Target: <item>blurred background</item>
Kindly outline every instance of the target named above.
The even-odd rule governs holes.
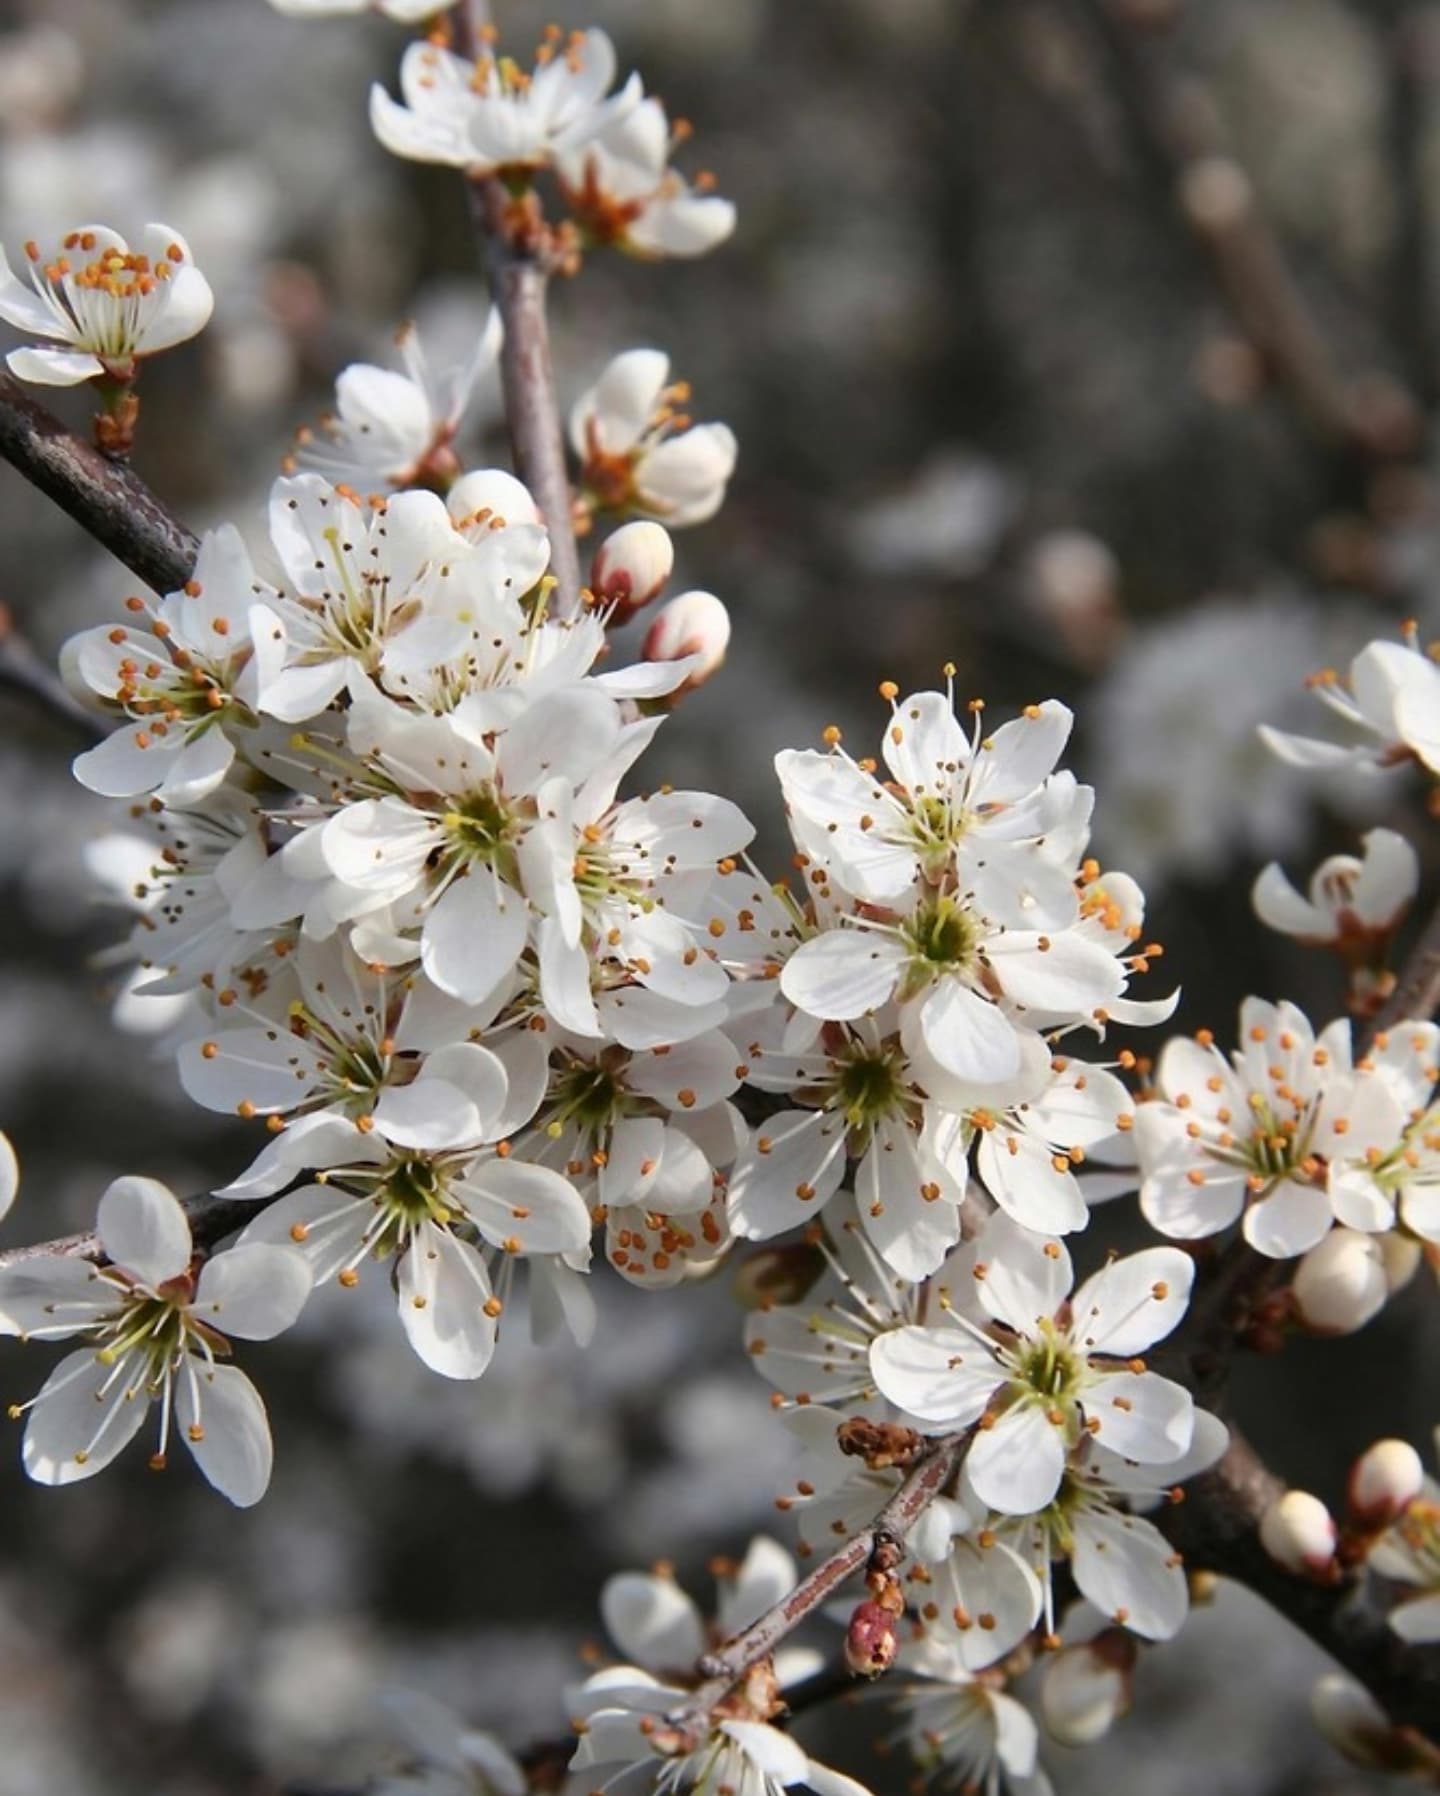
[[[623,347],[659,345],[694,387],[693,412],[738,430],[740,467],[721,517],[680,537],[677,582],[721,593],[736,623],[730,666],[661,733],[646,776],[730,793],[754,815],[771,866],[785,855],[769,757],[837,722],[860,754],[883,725],[875,683],[930,684],[944,660],[999,713],[1052,694],[1079,712],[1073,765],[1098,788],[1096,852],[1144,881],[1184,1023],[1230,1037],[1242,995],[1291,996],[1322,1022],[1343,1003],[1340,968],[1259,930],[1248,909],[1256,867],[1278,855],[1296,877],[1375,822],[1424,834],[1413,784],[1302,781],[1260,750],[1256,721],[1306,728],[1318,715],[1302,681],[1412,616],[1440,631],[1440,493],[1431,456],[1440,362],[1440,5],[1361,0],[593,0],[565,25],[600,24],[697,135],[684,159],[740,205],[737,239],[701,264],[649,267],[600,256],[552,305],[561,390],[571,398]],[[53,1494],[25,1484],[13,1424],[0,1463],[0,1796],[239,1796],[352,1783],[374,1759],[376,1688],[425,1688],[517,1745],[558,1731],[606,1573],[666,1557],[704,1594],[706,1560],[773,1526],[788,1444],[740,1350],[729,1266],[708,1284],[646,1296],[597,1276],[603,1320],[591,1351],[538,1354],[515,1327],[482,1383],[456,1386],[425,1373],[403,1345],[382,1280],[319,1298],[296,1336],[248,1355],[275,1422],[277,1475],[260,1509],[236,1515],[184,1465],[156,1478],[133,1453],[98,1481]],[[264,495],[296,426],[319,413],[346,361],[390,361],[395,326],[418,317],[434,361],[460,360],[486,306],[457,179],[387,159],[368,135],[366,86],[393,77],[405,34],[379,19],[301,26],[256,0],[12,0],[0,5],[0,242],[96,220],[128,231],[155,217],[184,231],[218,295],[211,329],[147,371],[137,467],[192,527],[234,518],[257,541]],[[118,932],[85,874],[85,846],[115,819],[69,780],[71,741],[20,699],[0,695],[0,1110],[26,1170],[7,1244],[85,1226],[108,1179],[139,1170],[195,1192],[232,1174],[252,1141],[183,1101],[161,1048],[117,1027],[97,951]],[[1265,1796],[1378,1788],[1311,1737],[1304,1711],[1318,1656],[1233,1590],[1139,1669],[1136,1713],[1096,1750],[1054,1757],[1062,1790]],[[1385,1432],[1425,1442],[1439,1414],[1435,1285],[1426,1274],[1361,1336],[1247,1367],[1238,1409],[1282,1475],[1335,1497],[1352,1455]],[[15,476],[0,468],[0,598],[41,651],[114,614],[133,582]],[[506,46],[524,61],[549,8],[496,0]],[[471,413],[468,462],[504,460],[496,395]],[[0,1397],[30,1395],[45,1357],[2,1344]],[[844,1763],[885,1796],[906,1776],[859,1753]]]

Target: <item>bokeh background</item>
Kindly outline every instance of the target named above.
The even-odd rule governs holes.
[[[743,445],[729,505],[681,540],[678,582],[723,594],[736,622],[730,666],[663,731],[647,774],[728,792],[751,810],[772,864],[784,856],[769,757],[837,722],[859,754],[882,727],[876,682],[929,683],[945,660],[999,712],[1053,693],[1077,708],[1076,766],[1098,787],[1097,850],[1145,881],[1185,1023],[1228,1033],[1244,992],[1293,996],[1323,1021],[1342,1003],[1339,969],[1258,930],[1247,897],[1258,864],[1279,855],[1296,875],[1378,821],[1425,835],[1414,786],[1300,781],[1262,753],[1253,726],[1311,719],[1303,678],[1412,616],[1440,630],[1440,507],[1431,453],[1440,333],[1440,5],[1351,0],[595,0],[565,24],[600,24],[698,135],[690,154],[741,207],[736,241],[701,264],[652,267],[599,258],[553,300],[561,388],[572,397],[618,349],[655,343]],[[0,1796],[211,1796],[352,1785],[374,1759],[376,1689],[424,1687],[517,1745],[557,1731],[606,1572],[666,1557],[703,1590],[707,1558],[771,1527],[787,1443],[742,1355],[728,1269],[704,1286],[645,1296],[599,1276],[603,1323],[591,1351],[537,1354],[515,1328],[478,1386],[430,1377],[404,1348],[382,1280],[316,1300],[300,1333],[248,1357],[271,1405],[279,1455],[270,1497],[237,1515],[183,1466],[156,1478],[135,1453],[99,1480],[56,1495],[25,1485],[14,1427],[0,1456]],[[395,325],[418,316],[436,359],[459,359],[486,303],[455,177],[388,161],[364,123],[368,81],[393,77],[404,33],[375,19],[302,27],[257,0],[12,0],[0,5],[0,241],[95,219],[126,229],[157,217],[186,232],[219,297],[211,330],[146,373],[138,468],[188,522],[257,524],[292,429],[319,412],[347,360],[387,360]],[[201,1191],[242,1165],[251,1139],[184,1102],[160,1047],[118,1026],[97,952],[118,931],[85,873],[85,847],[115,820],[68,778],[72,741],[21,699],[0,695],[0,1112],[26,1168],[7,1243],[84,1226],[110,1177],[137,1170]],[[1238,1592],[1223,1592],[1175,1646],[1141,1660],[1135,1713],[1099,1748],[1053,1761],[1065,1790],[1259,1796],[1378,1788],[1310,1735],[1304,1706],[1318,1656]],[[1357,1340],[1301,1346],[1246,1370],[1239,1410],[1282,1474],[1334,1496],[1352,1454],[1386,1431],[1424,1442],[1439,1413],[1435,1284],[1426,1275]],[[115,612],[132,582],[12,474],[0,470],[0,598],[41,652]],[[0,1344],[0,1396],[23,1399],[41,1382],[43,1355]],[[547,15],[527,0],[497,0],[507,45],[523,57]],[[472,462],[504,458],[494,393],[470,418]],[[904,1774],[860,1756],[846,1762],[884,1796]]]

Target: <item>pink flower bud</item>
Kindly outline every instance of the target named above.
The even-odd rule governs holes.
[[[896,1616],[878,1602],[868,1599],[858,1604],[851,1617],[847,1631],[844,1650],[847,1667],[857,1676],[875,1677],[887,1670],[893,1663],[898,1653],[899,1641]]]
[[[598,549],[592,561],[590,587],[598,603],[613,607],[612,622],[620,626],[657,597],[671,575],[674,561],[673,541],[662,525],[644,520],[628,523],[610,535]]]
[[[724,604],[712,594],[696,591],[681,595],[665,604],[653,620],[643,642],[641,654],[645,661],[673,661],[692,656],[699,658],[680,691],[694,689],[710,678],[723,664],[730,636],[730,621]]]
[[[1413,1446],[1400,1439],[1385,1439],[1375,1443],[1355,1461],[1350,1473],[1347,1490],[1349,1506],[1356,1519],[1370,1526],[1386,1526],[1398,1517],[1422,1488],[1424,1477],[1422,1461]]]
[[[1261,1544],[1272,1559],[1286,1570],[1325,1581],[1334,1567],[1337,1536],[1335,1524],[1326,1506],[1315,1496],[1302,1490],[1289,1490],[1268,1508],[1260,1520],[1259,1535]]]
[[[1118,1629],[1109,1629],[1087,1642],[1064,1648],[1047,1662],[1041,1689],[1041,1710],[1047,1731],[1060,1744],[1077,1747],[1095,1742],[1106,1734],[1117,1719],[1128,1711],[1131,1703],[1131,1675],[1138,1652],[1134,1637]]]
[[[1293,1279],[1292,1292],[1301,1321],[1314,1332],[1329,1335],[1345,1335],[1359,1330],[1383,1308],[1389,1288],[1383,1251],[1376,1237],[1338,1226],[1302,1257]]]

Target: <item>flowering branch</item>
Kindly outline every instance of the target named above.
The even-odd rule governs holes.
[[[70,431],[8,374],[0,373],[0,454],[145,583],[161,593],[176,590],[190,577],[198,547],[197,539],[165,509],[130,467],[111,460]]]
[[[666,1721],[677,1729],[704,1718],[751,1667],[772,1654],[782,1641],[827,1599],[846,1578],[863,1568],[881,1548],[902,1544],[932,1500],[940,1494],[957,1465],[970,1436],[968,1432],[936,1438],[895,1493],[876,1516],[871,1526],[850,1537],[809,1573],[787,1596],[726,1644],[700,1660],[698,1669],[706,1679]]]
[[[1318,1583],[1284,1570],[1266,1553],[1259,1536],[1260,1518],[1286,1488],[1232,1424],[1230,1446],[1217,1465],[1187,1485],[1183,1502],[1172,1506],[1161,1520],[1162,1529],[1192,1569],[1220,1574],[1249,1588],[1366,1686],[1394,1724],[1440,1745],[1440,1649],[1404,1643],[1388,1626],[1383,1610],[1358,1599],[1350,1582]]]
[[[560,614],[571,615],[578,609],[581,583],[565,447],[551,358],[546,303],[550,275],[559,265],[553,240],[523,199],[516,201],[498,175],[469,180],[471,215],[486,258],[494,300],[505,326],[500,362],[504,400],[516,474],[533,496],[547,527]],[[474,59],[482,50],[490,12],[483,0],[463,0],[454,17],[454,40],[457,53]]]

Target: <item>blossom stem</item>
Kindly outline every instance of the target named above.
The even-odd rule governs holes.
[[[667,1725],[681,1729],[703,1721],[748,1669],[773,1653],[782,1640],[821,1605],[846,1578],[863,1568],[882,1544],[903,1542],[933,1499],[938,1496],[955,1469],[969,1433],[938,1437],[869,1526],[847,1539],[803,1579],[795,1589],[749,1627],[701,1660],[698,1668],[705,1679],[667,1719]]]
[[[1184,1500],[1155,1518],[1191,1570],[1217,1573],[1246,1586],[1367,1687],[1393,1724],[1440,1745],[1440,1651],[1406,1644],[1388,1627],[1383,1605],[1359,1603],[1349,1580],[1326,1586],[1296,1576],[1277,1565],[1259,1542],[1259,1519],[1285,1488],[1232,1423],[1230,1445],[1217,1465],[1185,1486]]]
[[[1403,1020],[1429,1020],[1440,1007],[1440,905],[1438,905],[1413,946],[1392,992],[1370,1022],[1360,1042],[1361,1051],[1367,1051],[1378,1035]]]
[[[19,382],[0,372],[0,454],[145,583],[161,593],[179,589],[190,576],[198,549],[197,538],[167,511],[136,473],[69,432],[53,414],[29,397]]]
[[[471,216],[486,259],[494,299],[505,328],[500,363],[504,403],[517,476],[530,491],[547,526],[560,616],[572,616],[579,610],[581,583],[565,445],[551,358],[546,305],[552,261],[545,229],[517,231],[512,220],[512,197],[501,178],[491,176],[469,182]],[[452,22],[454,50],[463,57],[475,58],[482,51],[491,13],[486,0],[461,0]]]

